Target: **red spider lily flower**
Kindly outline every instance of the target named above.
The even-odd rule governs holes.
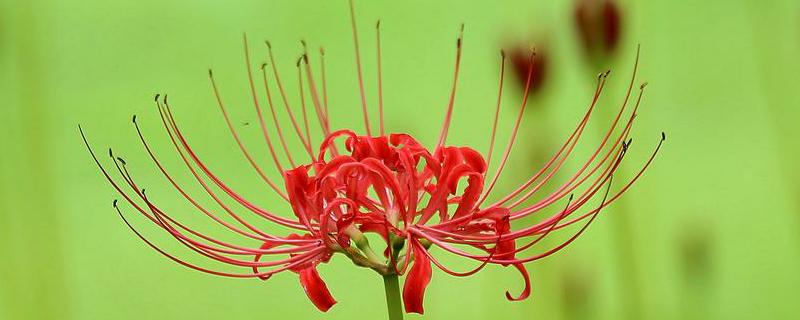
[[[607,54],[612,53],[617,46],[622,32],[622,15],[618,4],[613,0],[577,0],[575,4],[574,17],[579,37],[584,48],[590,55],[596,55],[600,53]]]
[[[446,144],[455,102],[462,50],[463,26],[457,42],[453,83],[436,145],[428,149],[407,133],[385,133],[381,81],[380,24],[377,25],[378,97],[379,128],[375,133],[371,127],[361,68],[356,22],[351,4],[357,71],[365,130],[361,135],[350,129],[331,130],[324,65],[324,51],[320,50],[319,78],[306,49],[296,63],[300,85],[299,108],[289,100],[276,67],[271,46],[267,42],[270,70],[262,63],[263,101],[257,91],[246,36],[244,42],[249,89],[264,141],[276,170],[283,178],[282,189],[257,162],[232,123],[220,91],[210,71],[209,78],[222,115],[243,156],[265,183],[288,204],[286,213],[278,214],[246,199],[211,169],[195,150],[173,114],[165,94],[154,99],[167,137],[187,170],[219,208],[206,207],[189,194],[164,165],[143,134],[134,115],[133,122],[144,150],[168,184],[200,214],[207,216],[229,232],[242,238],[238,244],[208,235],[183,222],[147,196],[130,171],[126,162],[109,150],[118,178],[101,163],[80,129],[85,143],[101,172],[126,203],[184,247],[212,261],[244,270],[237,272],[198,265],[165,250],[141,234],[129,221],[115,199],[114,206],[125,223],[141,240],[161,254],[182,265],[198,271],[226,277],[267,279],[274,274],[287,271],[297,273],[302,287],[315,306],[324,312],[336,303],[316,269],[336,254],[344,255],[360,267],[370,268],[390,280],[405,275],[402,297],[406,312],[423,314],[424,292],[432,277],[432,265],[452,276],[467,277],[490,265],[513,266],[524,279],[524,290],[516,295],[505,292],[508,300],[520,300],[529,297],[531,284],[525,264],[551,255],[578,238],[603,209],[622,195],[647,170],[664,140],[664,134],[644,166],[616,192],[609,193],[611,181],[632,144],[629,137],[645,85],[641,86],[637,99],[631,99],[636,67],[620,109],[591,155],[559,185],[552,179],[562,171],[582,137],[610,73],[601,73],[586,111],[564,143],[542,167],[514,189],[500,197],[492,195],[516,143],[533,78],[533,68],[528,68],[524,95],[508,141],[499,158],[493,158],[503,87],[503,71],[489,139],[489,148],[485,155],[473,148]],[[575,224],[583,225],[562,243],[532,254],[534,246],[549,234]],[[435,248],[476,262],[475,268],[459,272],[443,264],[432,253]],[[282,235],[267,232],[242,214],[242,210],[290,231]],[[300,165],[290,151],[287,130],[295,133],[309,162]],[[323,135],[318,146],[310,133],[307,109],[312,109]],[[290,121],[289,125],[278,122],[275,87]],[[532,214],[549,211],[553,213],[535,224],[525,223]],[[382,253],[372,249],[377,238],[382,239]],[[540,189],[554,184],[553,192],[541,195]],[[307,90],[312,102],[307,106],[302,90]],[[589,202],[602,195],[598,205],[590,207]],[[496,169],[488,170],[492,160],[499,160]],[[501,54],[501,70],[505,69],[506,56]],[[268,105],[271,123],[263,114]],[[371,244],[366,234],[376,234]],[[238,207],[227,204],[232,200]]]

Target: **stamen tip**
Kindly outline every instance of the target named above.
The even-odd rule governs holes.
[[[506,55],[505,51],[506,50],[502,49],[500,51],[501,58],[504,59],[505,59]]]
[[[116,158],[122,165],[126,165],[126,161],[122,158],[120,157],[116,157]]]
[[[136,119],[137,115],[134,114],[132,118],[132,122],[135,124],[136,123]]]
[[[265,43],[268,48],[269,49],[271,50],[272,49],[271,42],[269,40],[265,40]]]
[[[209,68],[208,71],[208,76],[211,78],[213,78],[213,73],[212,69]]]
[[[465,27],[465,24],[463,23],[460,24],[458,39],[457,37],[457,47],[460,48],[461,48],[463,40],[463,35]]]
[[[665,131],[664,133],[662,130],[661,136],[661,138],[662,136],[661,141],[665,141],[666,139]]]
[[[118,199],[114,199],[112,203],[112,206],[115,208],[117,208],[118,203]]]
[[[376,23],[376,29],[379,29],[381,24],[381,20],[379,18]]]
[[[154,99],[154,101],[156,101],[157,103],[159,96],[160,98],[160,95],[159,93],[155,94]]]
[[[640,90],[643,90],[648,84],[648,82],[645,82],[640,85]]]

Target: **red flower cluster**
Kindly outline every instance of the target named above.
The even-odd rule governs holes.
[[[202,267],[165,251],[138,232],[122,213],[115,199],[114,206],[133,232],[155,250],[178,263],[199,271],[227,277],[268,279],[271,275],[288,270],[298,274],[302,286],[311,300],[323,312],[336,303],[316,269],[337,253],[347,257],[359,266],[370,268],[383,275],[406,275],[402,297],[406,312],[423,313],[423,296],[432,274],[432,265],[451,275],[468,277],[488,265],[512,266],[523,275],[525,289],[518,295],[505,294],[510,301],[524,299],[530,295],[530,283],[525,264],[551,255],[577,238],[595,218],[602,208],[614,201],[638,179],[651,162],[661,144],[638,173],[613,194],[609,194],[611,181],[631,144],[629,135],[641,98],[641,91],[632,108],[628,107],[633,79],[621,107],[600,143],[579,168],[537,201],[529,201],[561,171],[581,138],[605,84],[608,72],[601,74],[587,110],[564,143],[544,166],[511,192],[490,203],[486,202],[498,181],[516,141],[534,72],[529,68],[522,105],[511,130],[510,139],[493,174],[488,170],[494,151],[501,101],[498,97],[486,160],[476,149],[446,145],[453,110],[462,41],[459,37],[453,88],[437,144],[431,152],[409,134],[384,134],[382,94],[379,90],[380,134],[371,135],[360,61],[356,58],[367,135],[360,135],[351,130],[331,131],[323,62],[321,77],[316,78],[306,52],[297,63],[300,90],[308,89],[324,137],[317,152],[313,152],[305,99],[300,99],[301,109],[292,109],[279,76],[270,46],[269,55],[275,81],[292,127],[309,158],[306,165],[296,165],[278,119],[266,68],[263,64],[264,101],[256,93],[246,38],[245,48],[251,94],[266,144],[277,171],[282,173],[284,188],[280,188],[259,165],[239,136],[229,116],[213,77],[209,72],[211,84],[228,127],[246,159],[264,181],[291,206],[292,218],[276,214],[244,198],[210,169],[195,151],[173,116],[166,97],[155,99],[167,136],[191,175],[220,208],[213,209],[203,205],[188,193],[165,167],[140,130],[135,116],[133,121],[144,149],[169,184],[194,208],[251,245],[227,242],[202,232],[180,221],[149,198],[130,173],[126,161],[109,153],[123,182],[111,176],[84,139],[95,161],[111,184],[134,209],[189,250],[217,262],[246,270],[238,273]],[[531,249],[550,233],[580,222],[584,224],[560,245],[535,253]],[[436,248],[475,261],[476,267],[466,271],[456,271],[444,265],[430,253]],[[231,199],[246,211],[271,223],[295,231],[280,235],[268,232],[249,221],[228,204]],[[546,210],[555,212],[534,224],[521,223],[521,219]],[[383,252],[377,255],[367,237],[368,232],[383,240]],[[261,107],[264,102],[269,105],[274,130],[270,130]],[[587,208],[587,204],[599,194],[603,197],[596,206]],[[379,76],[380,80],[380,44],[378,40]],[[294,114],[302,109],[303,121]],[[321,81],[323,90],[318,90],[316,79]],[[284,152],[276,151],[278,140]],[[291,169],[282,167],[288,161]]]

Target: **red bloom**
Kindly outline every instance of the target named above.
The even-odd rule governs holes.
[[[320,310],[325,311],[336,303],[316,268],[339,252],[359,266],[370,268],[383,275],[406,275],[403,294],[406,312],[423,313],[423,295],[432,275],[432,264],[452,276],[468,276],[489,265],[513,266],[523,276],[524,290],[516,296],[506,293],[508,300],[523,300],[530,295],[530,283],[525,264],[551,255],[577,238],[604,208],[629,188],[650,164],[660,145],[639,172],[613,194],[609,194],[611,180],[631,145],[629,135],[641,98],[642,90],[631,108],[629,102],[633,81],[617,114],[599,144],[578,169],[536,201],[529,201],[560,172],[580,141],[609,73],[601,74],[587,110],[564,143],[544,166],[511,192],[488,202],[505,167],[518,135],[532,80],[533,69],[528,69],[525,93],[507,144],[494,171],[488,169],[493,156],[501,102],[498,97],[486,158],[473,148],[448,146],[446,142],[454,108],[462,41],[459,35],[453,86],[437,144],[429,150],[408,133],[384,134],[380,77],[380,40],[378,44],[379,131],[374,135],[370,126],[359,58],[356,54],[366,134],[360,135],[349,129],[331,131],[323,63],[319,79],[305,52],[297,64],[301,90],[309,90],[312,107],[324,136],[316,153],[309,128],[305,101],[300,99],[300,109],[292,109],[278,73],[271,47],[269,53],[274,81],[294,131],[309,159],[305,165],[296,163],[277,117],[267,70],[261,65],[265,99],[261,101],[255,87],[246,39],[244,44],[250,90],[265,142],[276,171],[282,175],[284,187],[280,188],[254,159],[233,125],[214,79],[210,72],[211,84],[226,123],[247,161],[271,189],[286,201],[292,213],[279,215],[245,199],[211,169],[195,151],[173,116],[166,97],[155,99],[167,136],[192,176],[220,208],[214,209],[204,206],[187,193],[162,164],[140,130],[135,116],[133,120],[143,147],[167,181],[191,206],[249,244],[232,243],[215,238],[179,221],[149,198],[130,173],[124,160],[109,153],[122,180],[114,179],[89,147],[92,156],[109,182],[134,209],[188,249],[217,262],[244,269],[240,272],[223,271],[197,265],[165,251],[140,234],[120,211],[120,216],[136,235],[157,251],[180,264],[199,271],[228,277],[268,279],[273,274],[288,270],[297,273],[307,295]],[[549,233],[582,222],[582,227],[557,246],[533,254],[531,249]],[[461,273],[447,267],[431,254],[433,247],[475,261],[477,266]],[[231,199],[251,214],[293,231],[282,236],[266,232],[227,204]],[[382,254],[375,254],[365,233],[374,233],[384,242]],[[547,211],[552,214],[534,224],[525,223],[532,214]],[[262,113],[263,103],[268,105],[274,129],[270,129]],[[588,208],[588,202],[601,193],[603,199],[596,205]],[[302,122],[294,113],[302,112]]]
[[[617,3],[613,0],[576,0],[574,12],[574,20],[578,33],[579,37],[584,48],[589,54],[608,54],[613,52],[619,42],[622,32],[622,16],[621,11]]]

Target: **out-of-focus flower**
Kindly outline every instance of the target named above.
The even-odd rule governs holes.
[[[584,48],[590,56],[605,55],[611,54],[616,48],[621,36],[623,24],[621,9],[615,0],[577,0],[575,3],[574,16],[575,22],[579,37]]]
[[[522,46],[518,46],[507,49],[517,80],[521,87],[525,87],[527,80],[528,70],[532,69],[532,77],[533,81],[530,85],[530,92],[534,93],[540,90],[547,79],[548,66],[549,60],[547,47],[538,42],[535,48],[535,55],[533,59],[530,58],[532,47]]]
[[[386,277],[406,276],[402,296],[406,312],[423,313],[423,296],[432,276],[432,265],[453,276],[469,276],[489,265],[512,266],[521,273],[525,287],[519,295],[505,294],[510,301],[524,299],[530,295],[530,280],[525,264],[550,256],[576,239],[607,205],[619,198],[647,169],[664,140],[663,134],[652,155],[635,175],[610,194],[611,180],[631,146],[630,132],[643,92],[630,100],[636,71],[617,114],[587,159],[559,183],[554,183],[581,140],[609,73],[601,73],[586,110],[562,145],[543,166],[509,192],[498,195],[496,187],[516,143],[535,69],[529,64],[524,95],[510,132],[510,138],[502,152],[494,150],[504,82],[501,74],[494,121],[475,137],[487,138],[489,147],[485,155],[471,147],[446,144],[453,114],[462,52],[462,35],[458,36],[453,83],[437,143],[428,149],[408,133],[386,133],[383,118],[379,24],[377,42],[379,127],[372,128],[363,82],[356,25],[353,19],[358,84],[365,129],[361,135],[353,129],[332,130],[323,59],[317,70],[305,49],[297,63],[300,94],[299,104],[290,103],[269,44],[268,53],[273,78],[262,63],[263,98],[257,91],[246,37],[244,43],[250,95],[271,161],[283,180],[283,188],[257,162],[236,130],[211,71],[209,77],[218,105],[234,139],[246,159],[261,179],[286,202],[285,209],[265,209],[241,196],[201,158],[174,116],[166,96],[156,96],[156,103],[167,137],[195,180],[220,207],[213,210],[190,196],[163,164],[139,128],[139,122],[132,118],[143,147],[167,182],[200,213],[219,223],[220,227],[241,238],[237,244],[206,234],[182,222],[150,198],[128,169],[126,162],[109,151],[119,178],[102,165],[84,135],[84,140],[101,172],[130,206],[189,250],[219,263],[244,269],[239,272],[201,266],[164,250],[136,230],[114,200],[114,206],[133,232],[155,250],[178,263],[195,270],[227,277],[268,279],[271,275],[286,271],[296,272],[309,298],[323,312],[336,303],[316,269],[336,254],[344,255],[356,265],[369,268]],[[475,262],[473,269],[457,272],[432,255],[433,247]],[[541,250],[533,250],[545,236],[575,224],[583,224],[558,245]],[[322,133],[318,145],[309,128],[308,109],[312,109]],[[303,164],[291,151],[288,131],[293,131],[303,150]],[[290,123],[279,122],[273,91],[276,87]],[[229,205],[231,201],[265,221],[251,222]],[[264,222],[291,230],[280,235],[263,228]],[[526,219],[537,213],[549,215],[537,222]],[[382,245],[373,250],[377,238],[382,239]],[[377,234],[370,244],[366,233]],[[497,164],[495,170],[488,170],[493,159]],[[500,65],[504,71],[506,58],[503,54]],[[542,188],[550,188],[551,192],[541,195]],[[269,106],[268,120],[262,106]],[[305,102],[306,90],[312,102]]]

